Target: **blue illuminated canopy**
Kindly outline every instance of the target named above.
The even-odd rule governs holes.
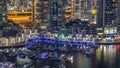
[[[95,42],[91,42],[85,41],[87,42],[82,41],[78,41],[68,40],[64,40],[56,39],[45,37],[38,37],[36,38],[31,38],[27,40],[27,43],[29,43],[24,45],[28,46],[30,42],[31,43],[40,42],[42,41],[43,42],[57,44],[61,44],[74,45],[91,45],[95,44]]]

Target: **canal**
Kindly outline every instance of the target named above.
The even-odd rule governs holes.
[[[120,46],[118,45],[101,45],[101,47],[100,45],[98,49],[96,49],[96,53],[92,56],[91,57],[87,57],[86,55],[79,53],[74,53],[72,54],[74,58],[73,60],[74,61],[68,64],[69,66],[70,64],[69,68],[120,68]]]
[[[46,68],[43,66],[47,66],[45,65],[50,66],[47,68],[120,68],[120,45],[101,45],[96,49],[94,54],[90,56],[86,56],[86,55],[80,52],[61,52],[57,51],[59,52],[54,51],[54,52],[57,56],[61,56],[62,54],[68,56],[73,57],[68,61],[63,61],[65,60],[61,61],[55,61],[50,59],[48,60],[42,60],[36,59],[34,60],[32,59],[33,64],[32,62],[31,68]],[[60,65],[62,64],[66,67],[59,67],[59,65]],[[20,68],[22,67],[18,67],[16,68]],[[58,66],[56,67],[53,66]]]
[[[120,46],[118,45],[101,45],[97,48],[99,49],[96,49],[95,54],[94,53],[91,57],[90,55],[89,57],[84,54],[83,54],[80,52],[72,52],[70,53],[71,52],[67,53],[58,53],[61,54],[65,54],[69,55],[73,57],[73,59],[71,59],[71,60],[64,63],[66,68],[120,68]],[[38,63],[37,61],[36,63]],[[53,63],[52,61],[51,63]]]

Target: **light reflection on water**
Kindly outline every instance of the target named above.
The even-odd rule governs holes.
[[[70,52],[68,53],[64,52],[66,53],[61,52],[63,53],[57,52],[55,52],[56,54],[61,55],[63,54],[64,57],[65,54],[70,56],[69,59],[70,61],[69,62],[63,61],[63,62],[66,66],[66,68],[120,68],[120,45],[100,45],[96,50],[95,54],[90,57],[87,57],[86,55],[79,52]],[[40,60],[36,60],[35,62],[34,60],[36,67],[36,68],[40,68],[39,67],[44,65],[44,63],[45,65],[47,61],[47,65],[48,64],[52,64],[55,62],[53,61],[48,60],[44,61]],[[2,57],[1,59],[3,59]]]
[[[102,45],[97,48],[99,49],[96,49],[96,51],[94,55],[90,57],[88,57],[85,55],[79,52],[73,53],[75,52],[71,53],[67,53],[67,55],[69,55],[73,57],[70,62],[66,62],[65,65],[66,63],[66,68],[120,68],[120,46],[118,45]],[[65,52],[64,54],[66,54]]]
[[[96,54],[91,57],[87,57],[84,55],[80,53],[74,54],[74,60],[71,66],[71,68],[120,68],[120,46],[118,45],[102,45],[96,50]]]

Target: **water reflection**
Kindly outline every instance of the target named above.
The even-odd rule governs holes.
[[[96,49],[95,54],[94,54],[89,57],[84,54],[80,52],[62,52],[56,51],[51,53],[54,53],[55,56],[62,58],[65,58],[61,61],[56,61],[51,58],[50,57],[48,61],[47,59],[45,60],[40,60],[38,59],[32,60],[34,66],[35,64],[35,67],[33,68],[38,68],[46,66],[44,65],[52,66],[50,67],[55,66],[57,67],[54,68],[58,67],[56,68],[61,68],[59,67],[58,66],[63,64],[63,66],[64,64],[66,68],[120,68],[120,45],[101,45]],[[31,63],[31,60],[30,60],[26,58],[23,60],[24,59],[19,60],[21,59],[18,60],[21,61],[23,64],[23,61],[30,61]],[[69,59],[67,61],[63,60],[65,59]],[[1,61],[3,58],[0,58]],[[12,61],[14,60],[12,59],[11,59]],[[2,53],[1,55],[3,55]],[[10,56],[9,58],[11,58]],[[62,68],[64,67],[60,67]]]
[[[96,51],[95,56],[94,54],[91,58],[90,56],[89,58],[84,55],[80,53],[74,54],[74,60],[72,64],[73,67],[70,68],[120,68],[120,60],[119,62],[120,58],[120,46],[118,45],[101,45]]]
[[[62,63],[66,65],[66,68],[120,68],[120,46],[118,45],[100,45],[96,50],[95,54],[90,57],[87,57],[86,55],[79,52],[75,53],[64,53],[64,54],[72,56],[70,58],[72,57],[73,58],[69,60],[71,61],[65,61]],[[62,52],[61,54],[63,54]]]

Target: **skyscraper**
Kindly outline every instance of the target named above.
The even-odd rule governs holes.
[[[44,27],[48,26],[48,24],[53,28],[54,27],[58,27],[63,25],[61,24],[63,24],[65,20],[64,19],[64,8],[63,10],[64,6],[62,5],[64,5],[63,1],[65,0],[36,0],[36,14],[35,12],[36,16],[36,21],[39,25],[40,26],[43,28],[46,28]]]
[[[94,21],[94,16],[96,15],[93,15],[92,11],[91,11],[93,7],[96,7],[96,0],[67,0],[68,3],[65,3],[65,6],[67,6],[65,10],[66,10],[66,12],[65,17],[69,19],[70,18],[72,18],[72,20],[79,19],[83,20],[92,21],[90,22]]]
[[[65,10],[64,8],[65,12],[64,14],[65,16],[66,22],[68,22],[72,20],[73,20],[72,12],[73,13],[72,5],[71,2],[72,4],[71,0],[65,0],[64,4]]]
[[[105,7],[104,11],[105,9],[104,15],[105,13],[104,18],[104,25],[105,27],[104,32],[107,34],[112,34],[117,33],[117,29],[118,25],[117,27],[118,23],[118,4],[117,0],[105,0]]]
[[[98,0],[98,2],[97,2],[99,6],[98,7],[98,16],[97,17],[98,27],[102,27],[105,29],[103,29],[105,34],[113,34],[117,32],[118,22],[118,0]]]
[[[116,26],[118,22],[118,17],[117,19],[118,15],[116,14],[118,14],[117,9],[118,11],[118,6],[117,8],[118,5],[116,0],[105,0],[104,7],[104,26]]]
[[[93,21],[93,16],[91,12],[93,0],[80,0],[80,4],[81,2],[80,7],[80,19],[84,20]]]
[[[120,0],[118,0],[118,30],[120,34]]]
[[[47,28],[45,27],[49,24],[50,20],[49,22],[50,14],[50,13],[49,9],[50,11],[49,0],[36,0],[36,5],[35,3],[36,7],[35,10],[36,14],[35,12],[36,18],[36,22],[38,25],[39,26],[42,28]],[[35,2],[35,1],[34,0],[34,2]]]
[[[80,10],[81,6],[80,8],[81,3],[80,0],[76,0],[73,2],[74,8],[73,6],[74,16],[73,14],[74,18],[75,19],[80,19]],[[75,5],[74,6],[74,4],[75,4]]]
[[[50,0],[50,21],[51,25],[55,27],[55,28],[59,28],[64,25],[62,24],[65,23],[64,10],[64,0],[51,0],[53,1]]]
[[[104,0],[98,0],[97,3],[97,26],[98,28],[102,28],[104,24],[103,25],[104,17],[104,12],[103,14],[104,10],[103,12],[104,8],[103,5],[104,7]]]

